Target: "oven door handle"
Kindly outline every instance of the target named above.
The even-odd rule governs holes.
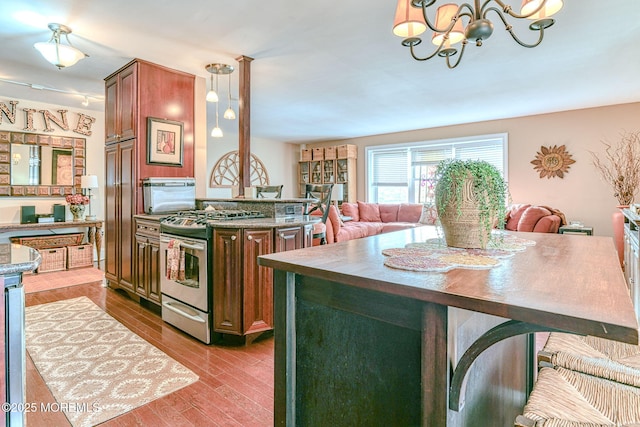
[[[187,243],[181,242],[181,245],[179,246],[189,249],[202,251],[206,249],[207,248],[203,245],[192,245]],[[164,243],[168,243],[172,240],[170,239],[161,239],[161,242]]]
[[[199,317],[200,316],[193,315],[184,311],[181,309],[174,306],[169,302],[163,302],[162,304],[164,308],[168,308],[167,309],[196,322],[203,323],[205,323],[205,320]],[[185,308],[187,307],[182,306]]]

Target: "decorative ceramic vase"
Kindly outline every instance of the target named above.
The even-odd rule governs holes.
[[[618,253],[619,259],[621,266],[624,266],[624,215],[621,210],[628,208],[628,205],[618,205],[616,211],[612,215],[612,219],[614,238],[614,242]]]
[[[80,221],[84,219],[85,205],[81,204],[70,204],[69,207],[71,213],[72,213],[73,217],[73,221]]]

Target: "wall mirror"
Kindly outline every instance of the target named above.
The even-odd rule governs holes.
[[[62,196],[81,191],[80,186],[81,177],[85,171],[85,150],[86,140],[82,138],[68,137],[18,132],[0,131],[0,196]]]

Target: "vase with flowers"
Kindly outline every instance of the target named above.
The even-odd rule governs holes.
[[[73,216],[73,221],[80,221],[84,219],[84,212],[87,204],[89,204],[89,197],[81,194],[71,194],[66,196],[66,202],[69,203],[69,209]]]

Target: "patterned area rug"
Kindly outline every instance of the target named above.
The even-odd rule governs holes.
[[[198,376],[188,369],[133,333],[85,297],[26,307],[26,347],[35,365],[58,403],[73,426],[93,426],[182,388],[198,380]]]

